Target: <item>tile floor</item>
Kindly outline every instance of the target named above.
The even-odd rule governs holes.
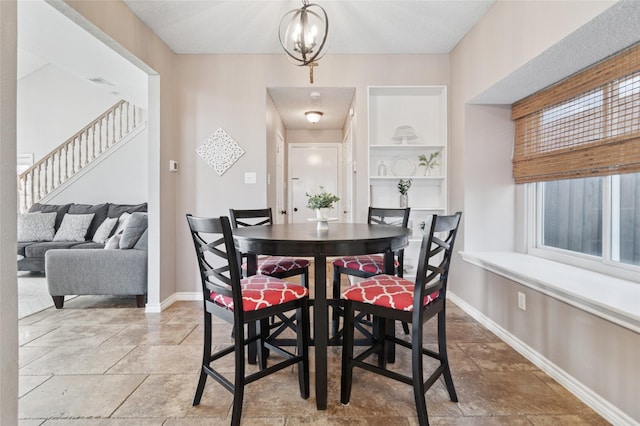
[[[202,327],[201,303],[179,301],[160,314],[149,314],[135,307],[135,298],[80,296],[65,303],[63,311],[50,308],[19,320],[20,356],[19,426],[47,425],[56,426],[71,425],[108,426],[131,425],[229,425],[232,395],[212,380],[208,379],[201,405],[193,408],[191,403],[198,375],[201,352]],[[459,403],[451,402],[442,381],[437,383],[426,393],[431,425],[607,425],[606,421],[453,304],[449,302],[447,324],[450,359]],[[296,372],[292,367],[253,383],[246,388],[242,424],[259,425],[417,425],[411,387],[359,369],[355,370],[351,404],[345,407],[339,402],[340,348],[334,347],[329,350],[329,399],[327,411],[316,411],[313,387],[313,356],[312,361],[312,391],[309,400],[299,398]],[[219,323],[217,337],[229,342],[229,326]],[[408,365],[409,355],[399,351],[396,365],[399,369]],[[435,340],[435,328],[430,326],[425,332],[427,338]],[[222,368],[231,373],[232,362]]]

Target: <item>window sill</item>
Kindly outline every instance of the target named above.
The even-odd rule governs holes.
[[[640,334],[640,283],[621,279],[525,254],[506,252],[460,252],[463,260],[535,290],[636,332]]]

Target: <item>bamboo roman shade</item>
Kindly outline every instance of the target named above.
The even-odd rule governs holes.
[[[515,103],[512,108],[512,117],[516,122],[513,163],[513,176],[516,183],[522,183],[628,173],[640,171],[640,44],[636,44],[613,56],[552,86]]]

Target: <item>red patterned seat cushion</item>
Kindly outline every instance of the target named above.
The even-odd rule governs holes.
[[[384,255],[362,255],[360,256],[349,256],[336,259],[332,262],[333,265],[342,268],[356,270],[373,274],[382,274],[385,272],[384,267]],[[395,268],[399,266],[399,262],[395,259],[394,264]]]
[[[308,289],[301,285],[292,283],[276,278],[263,275],[255,275],[241,280],[243,307],[244,311],[254,311],[281,304],[302,298],[308,295]],[[217,304],[227,308],[232,311],[234,310],[234,305],[231,297],[211,292],[211,299]]]
[[[414,282],[400,277],[389,275],[378,275],[350,286],[342,293],[342,297],[349,300],[362,302],[404,311],[413,311]],[[423,298],[425,306],[436,299],[439,296],[437,291]]]
[[[259,256],[257,260],[257,274],[272,275],[277,273],[286,272],[297,269],[302,269],[308,267],[310,264],[309,260],[296,258],[275,256]],[[246,270],[246,261],[242,267]]]

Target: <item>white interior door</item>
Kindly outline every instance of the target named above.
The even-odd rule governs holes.
[[[305,222],[309,218],[315,217],[315,213],[306,207],[307,201],[307,193],[314,194],[320,192],[320,185],[328,192],[335,194],[342,199],[341,170],[341,143],[326,143],[324,144],[290,144],[288,152],[289,200],[289,222],[294,223]],[[338,202],[333,213],[338,217],[342,209],[341,202]]]

